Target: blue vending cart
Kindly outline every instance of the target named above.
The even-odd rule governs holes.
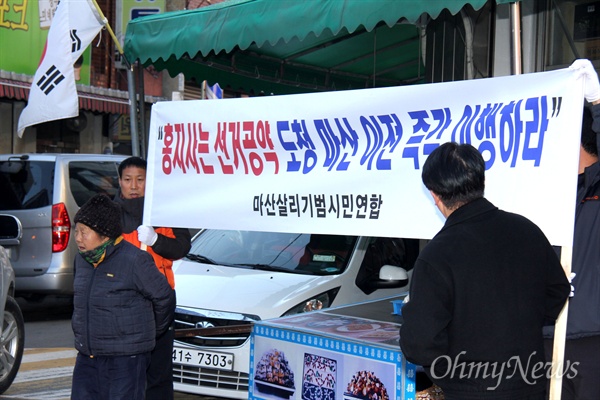
[[[357,400],[361,399],[376,400],[415,399],[416,390],[415,379],[417,367],[405,360],[399,346],[399,332],[401,317],[396,311],[399,298],[387,299],[262,321],[254,325],[251,340],[249,399]]]

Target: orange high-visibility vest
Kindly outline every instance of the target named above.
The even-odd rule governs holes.
[[[175,285],[174,275],[172,268],[173,261],[162,257],[154,252],[150,246],[147,246],[146,251],[151,254],[158,269],[167,279],[171,287],[174,289]],[[122,234],[125,240],[139,248],[141,248],[142,244],[139,240],[137,230],[133,230],[132,232]],[[156,233],[172,238],[176,238],[171,228],[161,227],[159,228],[155,228]]]

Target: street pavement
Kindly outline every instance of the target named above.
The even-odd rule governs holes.
[[[38,349],[25,349],[21,366],[17,375],[12,385],[4,394],[0,395],[1,400],[70,400],[72,372],[75,363],[76,351],[71,348],[40,348]],[[193,395],[175,392],[175,400],[207,400],[207,397]]]
[[[10,388],[0,396],[0,400],[70,400],[72,374],[75,363],[76,352],[73,346],[73,335],[71,327],[72,302],[69,298],[53,297],[49,296],[38,302],[29,302],[21,298],[17,298],[25,319],[25,348],[22,362],[16,377]],[[174,400],[209,400],[212,398],[175,392]]]
[[[12,385],[4,394],[0,396],[0,399],[14,399],[23,400],[27,399],[66,400],[70,399],[71,379],[76,353],[75,349],[57,348],[50,349],[26,349],[24,353],[22,363],[18,373]]]

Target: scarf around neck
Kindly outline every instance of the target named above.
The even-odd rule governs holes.
[[[104,255],[108,247],[115,244],[115,239],[110,239],[99,246],[91,250],[85,251],[80,251],[80,253],[85,260],[89,263],[95,266],[100,262]]]

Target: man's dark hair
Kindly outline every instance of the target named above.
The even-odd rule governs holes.
[[[598,156],[597,143],[597,137],[596,133],[592,128],[593,123],[593,119],[592,114],[589,108],[584,107],[583,114],[581,136],[581,145],[586,152],[591,155]]]
[[[485,185],[485,163],[481,154],[476,148],[469,144],[460,144],[453,142],[443,144],[434,150],[428,157],[423,167],[422,178],[424,185],[430,190],[436,194],[447,208],[454,209],[479,198],[483,198]]]
[[[136,156],[132,156],[122,161],[119,165],[118,169],[119,179],[120,177],[121,179],[123,170],[129,167],[137,167],[142,169],[147,170],[147,164],[146,160]]]

